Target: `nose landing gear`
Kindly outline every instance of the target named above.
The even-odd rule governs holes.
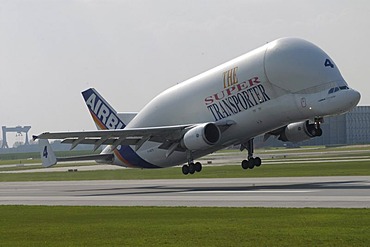
[[[324,122],[324,119],[322,118],[315,118],[314,123],[315,127],[315,131],[316,130],[314,134],[316,135],[314,136],[321,136],[322,134],[322,130],[320,126],[320,124]]]

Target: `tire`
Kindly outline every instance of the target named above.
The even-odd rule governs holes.
[[[194,163],[190,163],[192,164],[189,164],[189,172],[190,174],[194,174],[195,172],[195,167]]]
[[[189,166],[187,165],[183,165],[182,168],[182,172],[184,175],[188,175],[189,173]]]
[[[248,167],[248,161],[247,160],[243,160],[241,164],[242,168],[244,169],[248,169],[249,165]]]
[[[202,164],[200,162],[196,162],[195,165],[195,170],[196,172],[200,172],[202,169]]]
[[[250,158],[248,161],[248,167],[249,169],[253,169],[255,165],[255,159],[254,158]]]
[[[254,163],[256,167],[259,167],[262,163],[261,159],[258,157],[257,156],[254,160]]]

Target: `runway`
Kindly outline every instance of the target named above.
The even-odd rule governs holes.
[[[346,177],[301,177],[279,178],[253,178],[231,179],[189,179],[167,180],[118,180],[96,181],[26,182],[0,182],[0,205],[72,205],[79,206],[83,205],[98,206],[190,206],[203,207],[207,206],[214,207],[323,207],[346,208],[370,208],[370,176],[350,176]]]

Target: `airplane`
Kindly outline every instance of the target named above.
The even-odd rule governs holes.
[[[182,165],[182,174],[193,174],[202,170],[202,164],[195,161],[201,157],[233,145],[240,145],[240,151],[247,150],[247,158],[241,162],[242,169],[250,169],[261,166],[262,160],[254,155],[253,139],[257,136],[264,135],[264,141],[272,135],[284,142],[297,142],[323,135],[320,126],[325,117],[346,113],[357,105],[361,97],[359,92],[349,87],[333,60],[319,47],[305,40],[297,38],[280,38],[168,89],[161,93],[152,100],[138,113],[118,113],[95,89],[89,88],[81,93],[98,130],[63,132],[46,132],[34,137],[40,141],[43,166],[49,167],[59,162],[77,160],[94,160],[98,162],[133,168],[163,168]],[[63,143],[71,144],[71,150],[80,144],[92,144],[94,151],[103,145],[106,146],[100,154],[84,156],[57,158],[51,149],[48,139],[63,139]]]

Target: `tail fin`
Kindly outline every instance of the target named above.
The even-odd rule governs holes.
[[[45,167],[50,167],[56,164],[57,163],[57,159],[47,139],[39,139],[39,144],[41,148],[40,151],[42,161],[42,165]]]
[[[94,88],[90,88],[82,92],[83,97],[95,123],[98,129],[123,129],[126,125],[121,121],[116,112],[113,108]]]

